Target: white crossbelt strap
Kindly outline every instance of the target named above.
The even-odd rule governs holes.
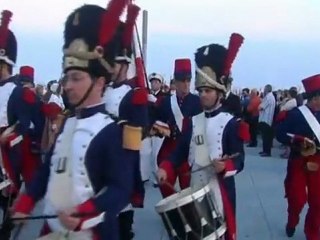
[[[315,135],[319,143],[320,141],[320,125],[318,121],[307,106],[303,105],[298,108],[304,117],[310,127]]]
[[[183,119],[184,117],[179,106],[178,101],[177,103],[177,98],[176,94],[173,94],[171,97],[171,107],[175,120],[176,123],[181,133],[182,129]]]

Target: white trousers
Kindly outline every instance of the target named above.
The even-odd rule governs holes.
[[[142,146],[140,150],[140,169],[141,173],[142,181],[145,181],[150,179],[151,171],[151,167],[152,149],[152,143],[151,138],[145,138],[142,142]]]

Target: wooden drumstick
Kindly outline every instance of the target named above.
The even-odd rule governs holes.
[[[172,185],[167,181],[166,180],[162,182],[160,182],[155,172],[153,172],[153,174],[155,178],[155,180],[156,180],[158,185],[163,185],[164,184],[171,188],[174,192],[174,193],[178,193],[178,192],[173,185]]]
[[[228,159],[232,159],[240,155],[240,153],[234,153],[236,154],[229,155],[223,156],[225,157],[215,159],[209,164],[205,166],[199,168],[195,170],[191,171],[188,173],[186,173],[186,175],[190,175],[197,172],[202,171],[208,168],[213,166],[215,160],[216,161],[223,161]]]

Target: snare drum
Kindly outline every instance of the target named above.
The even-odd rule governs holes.
[[[220,239],[224,234],[227,229],[222,216],[220,216],[216,210],[212,201],[209,184],[205,187],[193,188],[187,188],[180,192],[170,196],[160,201],[155,207],[156,210],[161,217],[170,239],[175,240],[182,240],[186,239],[191,240],[213,240]]]

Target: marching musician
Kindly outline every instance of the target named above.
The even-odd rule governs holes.
[[[132,47],[135,22],[140,9],[137,5],[130,4],[128,7],[126,23],[121,23],[119,28],[122,36],[121,45],[115,59],[115,70],[112,77],[112,81],[108,84],[104,93],[104,100],[107,112],[120,120],[125,122],[125,127],[124,131],[128,134],[129,145],[125,146],[125,148],[135,152],[136,157],[135,162],[135,190],[132,196],[132,204],[128,205],[119,215],[119,224],[120,240],[128,240],[133,239],[134,235],[132,228],[134,220],[134,212],[133,207],[143,208],[144,192],[143,176],[141,173],[140,163],[142,168],[143,166],[142,161],[145,160],[140,150],[143,145],[142,138],[143,132],[147,125],[148,118],[147,99],[147,93],[142,92],[141,88],[137,87],[134,81],[128,79],[128,72],[129,64],[134,64],[132,57],[134,49]]]
[[[213,44],[199,48],[195,55],[196,67],[197,72],[195,86],[199,92],[202,105],[205,112],[193,118],[194,123],[193,136],[191,143],[191,149],[190,153],[191,161],[195,161],[194,168],[208,164],[212,161],[214,170],[208,170],[200,174],[200,176],[193,176],[193,181],[195,184],[201,182],[205,183],[210,182],[217,202],[217,207],[220,212],[224,213],[227,227],[227,232],[224,239],[231,240],[236,239],[236,198],[235,181],[234,176],[242,170],[244,166],[244,156],[243,143],[241,133],[241,125],[237,120],[237,118],[224,108],[221,102],[228,90],[228,85],[230,81],[226,73],[223,68],[227,65],[227,58],[228,52],[232,51],[233,46],[231,44],[228,50],[223,46],[216,44]],[[198,152],[205,143],[207,149],[203,161],[201,157],[203,153],[198,157]],[[232,154],[240,154],[234,158],[228,159]],[[221,160],[215,160],[226,156],[227,159]],[[206,142],[201,140],[206,139]]]
[[[307,104],[290,110],[287,115],[277,128],[277,140],[291,147],[288,162],[287,174],[285,182],[285,189],[288,206],[287,210],[288,214],[288,218],[286,228],[286,233],[288,237],[292,237],[295,233],[296,227],[299,222],[299,216],[305,204],[308,203],[309,207],[305,221],[304,230],[307,240],[320,240],[320,193],[319,189],[320,173],[320,157],[318,148],[320,141],[320,86],[320,75],[316,75],[302,80],[305,90],[305,95],[307,99]]]
[[[123,127],[120,122],[114,121],[112,116],[106,112],[102,97],[106,82],[110,81],[114,68],[114,59],[120,44],[120,37],[117,31],[120,16],[128,1],[113,0],[109,4],[107,10],[95,5],[85,5],[77,9],[68,16],[64,32],[63,63],[65,77],[63,88],[75,110],[66,120],[51,151],[47,156],[36,177],[26,192],[18,198],[13,210],[13,217],[26,217],[34,207],[36,202],[42,198],[45,198],[44,217],[57,214],[57,218],[46,219],[42,234],[47,239],[95,239],[119,240],[118,214],[130,201],[134,186],[135,156],[132,151],[124,149]]]
[[[2,14],[0,33],[0,86],[1,90],[0,111],[0,141],[2,166],[9,178],[11,184],[8,188],[4,189],[6,196],[13,201],[20,188],[21,184],[21,176],[27,188],[40,163],[40,159],[39,150],[41,134],[44,122],[43,116],[40,111],[40,101],[36,96],[35,92],[27,85],[34,84],[33,80],[34,70],[31,66],[22,66],[18,77],[11,76],[12,72],[17,56],[17,42],[14,33],[8,29],[8,25],[12,16],[10,11],[5,10]],[[6,208],[10,206],[12,202],[7,202],[4,208],[4,218],[6,218]],[[5,234],[9,234],[10,229],[4,230]],[[9,226],[4,223],[3,226]]]
[[[224,239],[231,240],[236,239],[236,223],[235,216],[236,200],[235,181],[234,176],[242,170],[244,166],[244,157],[243,142],[240,136],[240,125],[236,118],[224,109],[221,102],[227,91],[226,82],[228,75],[224,75],[224,68],[227,64],[227,60],[228,50],[223,46],[216,44],[212,44],[198,49],[195,55],[196,69],[196,77],[195,86],[200,95],[200,99],[204,112],[203,112],[192,118],[193,127],[190,148],[189,161],[193,163],[193,170],[196,170],[211,163],[214,169],[209,168],[192,175],[192,185],[207,185],[209,182],[215,199],[216,206],[220,213],[225,215],[227,229]],[[169,180],[170,172],[165,168],[161,168],[158,173],[160,181]],[[227,157],[237,153],[238,155],[232,159]],[[226,159],[222,160],[223,156]]]
[[[8,164],[7,149],[4,149],[4,144],[8,142],[7,138],[2,137],[2,133],[9,127],[7,112],[7,108],[8,102],[13,90],[16,86],[16,77],[12,76],[13,67],[15,64],[17,56],[17,44],[16,39],[14,34],[8,27],[10,20],[11,22],[12,12],[5,10],[2,14],[0,29],[0,88],[1,92],[0,97],[0,138],[1,142],[0,149],[1,169],[0,174],[1,180],[0,178],[1,183],[5,182],[7,175],[6,171],[9,171],[4,168],[4,161],[7,161],[7,166]],[[7,210],[10,205],[9,201],[10,197],[0,193],[0,199],[1,207],[3,211],[2,227],[0,232],[0,236],[5,239],[10,239],[11,229],[3,227],[6,225],[5,222],[7,218]],[[12,172],[11,176],[14,174]]]
[[[197,95],[190,93],[191,69],[191,63],[190,59],[177,59],[175,62],[175,66],[174,75],[176,90],[175,94],[164,97],[158,105],[157,110],[157,120],[167,124],[170,129],[170,136],[166,136],[159,151],[157,160],[160,172],[166,172],[167,177],[166,181],[170,184],[161,184],[160,189],[163,197],[167,197],[173,194],[174,190],[169,186],[174,186],[177,179],[179,177],[180,188],[184,189],[190,186],[190,175],[186,174],[190,171],[190,165],[188,161],[189,146],[192,130],[192,117],[198,114],[202,111],[199,98]]]
[[[150,119],[152,119],[157,113],[157,104],[161,102],[163,98],[169,95],[169,94],[164,92],[163,89],[164,79],[162,75],[157,73],[153,73],[148,76],[148,79],[151,85],[151,95],[149,95],[149,109]],[[155,136],[151,136],[150,148],[151,152],[151,156],[148,160],[152,170],[156,172],[157,170],[157,156],[164,139],[163,137]],[[157,181],[152,184],[156,187],[158,186]],[[156,180],[155,178],[154,181]]]
[[[23,158],[31,158],[28,160],[24,160],[27,162],[24,164],[30,167],[35,163],[37,167],[40,162],[40,153],[41,149],[40,148],[42,136],[45,120],[44,114],[42,110],[42,102],[39,96],[36,94],[34,86],[35,86],[34,79],[34,68],[30,66],[21,66],[19,73],[19,82],[23,88],[29,88],[24,90],[24,100],[30,105],[28,115],[30,119],[30,124],[28,133],[29,139],[26,136],[24,140]],[[33,172],[37,170],[33,169]]]

